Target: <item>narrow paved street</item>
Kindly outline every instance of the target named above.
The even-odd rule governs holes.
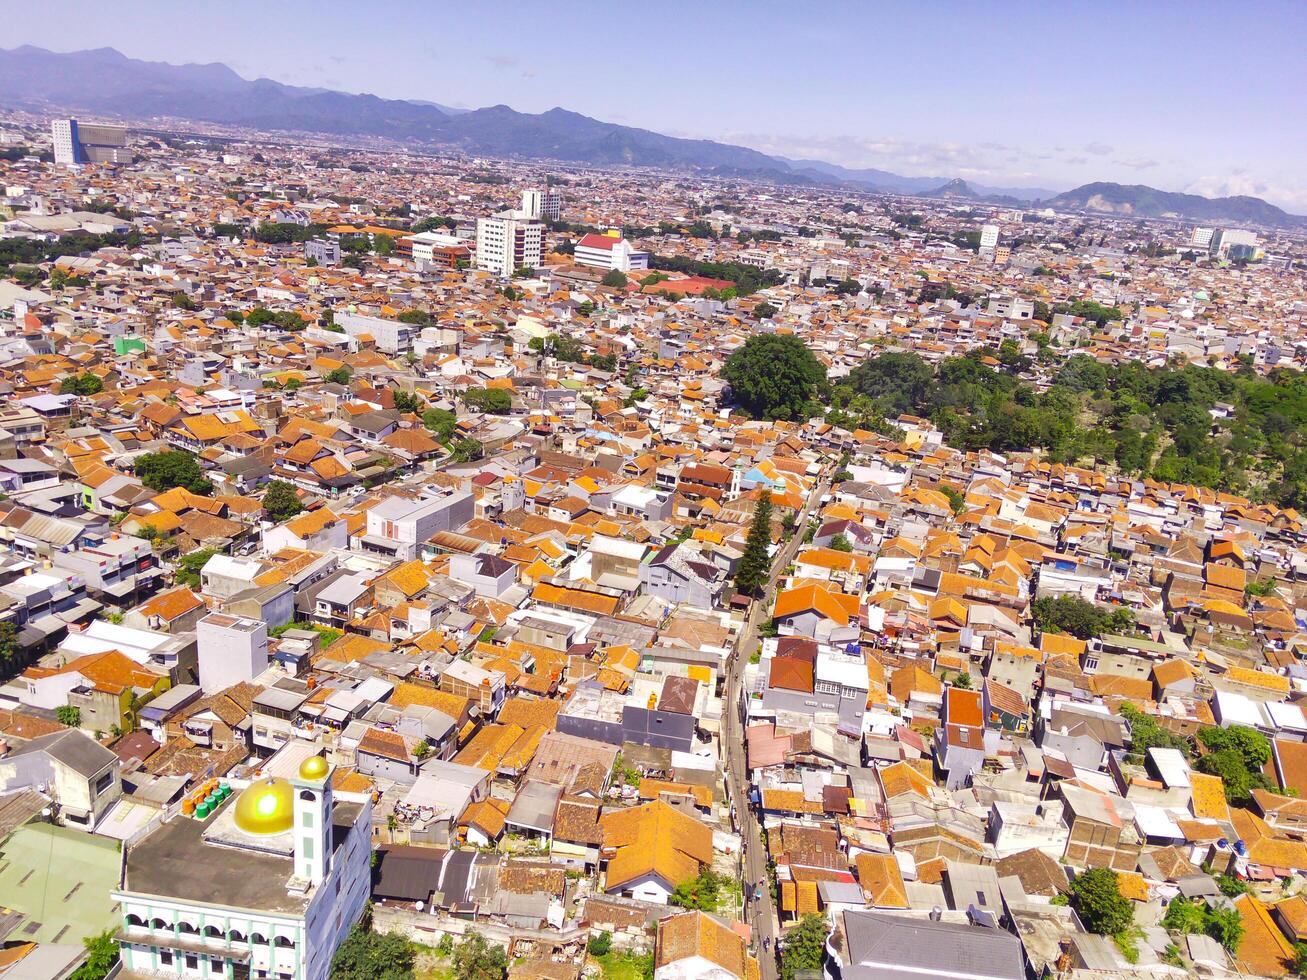
[[[797,519],[794,532],[775,555],[767,585],[759,599],[752,603],[734,652],[728,664],[726,683],[726,722],[724,736],[726,746],[727,780],[745,850],[743,884],[747,896],[755,885],[762,882],[762,899],[747,905],[747,920],[751,925],[764,980],[774,980],[778,975],[776,943],[779,931],[772,900],[771,883],[767,878],[767,855],[761,840],[761,827],[749,803],[748,793],[749,785],[743,720],[746,708],[742,683],[745,665],[758,644],[758,625],[769,617],[776,584],[802,545],[810,515],[829,488],[829,480],[824,479],[810,495]],[[764,953],[763,948],[766,939],[771,940],[771,954]]]

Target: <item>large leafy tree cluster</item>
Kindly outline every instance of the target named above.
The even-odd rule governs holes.
[[[822,916],[810,913],[803,916],[799,923],[786,934],[781,969],[782,980],[793,980],[801,972],[821,970],[824,956],[827,931],[826,921]]]
[[[100,377],[90,372],[86,372],[80,375],[71,375],[64,378],[60,383],[59,392],[63,394],[88,395],[98,394],[104,390],[104,384]]]
[[[730,385],[734,402],[754,418],[792,421],[806,419],[817,413],[816,398],[823,393],[826,381],[825,369],[803,342],[794,335],[760,334],[750,338],[728,358],[721,374]]]
[[[261,306],[254,308],[244,315],[244,322],[250,326],[255,327],[262,326],[266,324],[274,324],[287,331],[296,332],[304,329],[307,325],[298,312],[292,310],[278,311],[273,311]]]
[[[382,934],[360,924],[355,926],[337,950],[332,962],[331,973],[332,980],[413,980],[415,955],[412,944],[398,933]]]
[[[1150,368],[1136,361],[1109,367],[1082,353],[1067,357],[1042,393],[1019,377],[1030,365],[1014,344],[998,349],[979,349],[932,366],[913,353],[888,352],[864,361],[833,392],[832,403],[841,410],[853,403],[863,421],[907,412],[926,417],[940,428],[949,444],[964,450],[1046,451],[1052,462],[1114,464],[1127,474],[1263,496],[1283,506],[1307,508],[1307,375],[1282,369],[1261,377],[1248,369],[1235,373],[1190,365]],[[1114,318],[1118,310],[1081,309],[1081,315]],[[987,355],[1000,362],[997,368],[984,362]],[[1214,411],[1219,402],[1231,407],[1229,411]]]
[[[273,480],[269,484],[265,492],[262,502],[264,509],[273,520],[280,521],[295,516],[303,510],[303,506],[293,485],[286,481],[280,480]]]
[[[1228,905],[1213,905],[1179,896],[1172,900],[1162,921],[1163,928],[1185,934],[1204,934],[1214,939],[1231,952],[1237,952],[1244,934],[1244,929],[1239,911]]]
[[[132,231],[124,235],[95,235],[80,231],[61,236],[50,242],[26,238],[10,238],[0,239],[0,278],[12,276],[21,281],[33,283],[43,278],[40,270],[31,268],[42,262],[51,261],[63,256],[72,256],[91,253],[106,247],[125,247],[134,249],[144,241],[138,231]]]
[[[268,244],[284,244],[308,241],[324,233],[327,226],[317,224],[301,225],[290,223],[264,222],[258,225],[255,232],[255,238],[260,242]]]
[[[706,262],[682,256],[664,256],[655,254],[650,257],[650,268],[654,270],[683,273],[733,282],[738,295],[748,295],[762,288],[779,284],[785,278],[777,269],[763,269],[750,265],[728,262]]]
[[[1125,932],[1133,923],[1133,907],[1130,901],[1121,894],[1116,872],[1106,868],[1095,868],[1086,871],[1077,876],[1071,884],[1071,904],[1082,922],[1089,931],[1102,935],[1117,935]]]
[[[511,409],[512,401],[510,393],[503,389],[473,387],[463,393],[462,400],[471,408],[477,411],[495,414],[505,414]]]
[[[1165,728],[1154,718],[1144,713],[1134,705],[1128,702],[1121,705],[1120,712],[1129,725],[1131,740],[1131,761],[1142,761],[1150,748],[1172,748],[1180,751],[1188,758],[1192,753],[1192,747],[1188,739]]]
[[[770,495],[765,489],[758,499],[742,556],[736,571],[736,586],[740,592],[754,596],[768,580],[770,569],[769,547],[771,542],[771,524],[772,504]]]
[[[1106,634],[1130,634],[1135,628],[1134,616],[1129,610],[1122,608],[1108,609],[1087,601],[1076,595],[1065,594],[1056,596],[1043,596],[1035,600],[1031,607],[1032,616],[1041,631],[1069,633],[1081,639],[1087,639]]]
[[[472,932],[455,948],[453,959],[453,973],[455,980],[502,980],[507,974],[507,961],[504,947],[490,944],[480,933]]]
[[[1262,768],[1271,758],[1271,744],[1260,732],[1246,726],[1234,725],[1227,728],[1214,727],[1201,729],[1198,734],[1199,741],[1209,750],[1197,760],[1196,767],[1199,771],[1222,778],[1228,802],[1237,805],[1245,805],[1251,802],[1253,789],[1273,789],[1272,785]]]
[[[137,458],[134,465],[135,475],[149,488],[161,493],[179,486],[199,495],[211,495],[214,490],[213,484],[205,477],[195,455],[181,450],[167,450],[156,453],[147,453]]]

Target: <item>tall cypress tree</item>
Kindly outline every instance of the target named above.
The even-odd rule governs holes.
[[[739,591],[754,596],[768,580],[770,566],[768,552],[771,536],[771,521],[772,505],[769,491],[763,490],[758,500],[742,557],[737,570],[736,584]]]

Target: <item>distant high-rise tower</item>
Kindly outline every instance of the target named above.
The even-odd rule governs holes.
[[[477,222],[477,238],[476,263],[478,268],[507,277],[520,268],[537,268],[543,260],[544,225],[537,219],[531,218],[526,211],[507,210],[487,218],[479,218]]]
[[[56,164],[72,165],[85,163],[130,162],[131,154],[127,146],[127,128],[120,126],[90,124],[81,126],[75,118],[52,120],[52,134]]]
[[[562,200],[560,193],[552,188],[538,189],[533,188],[522,191],[521,209],[525,214],[534,219],[546,221],[560,221]]]
[[[989,224],[985,224],[981,230],[979,244],[979,253],[982,255],[993,255],[998,243],[1000,230],[997,225]]]

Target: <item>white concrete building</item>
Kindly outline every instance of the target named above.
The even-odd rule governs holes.
[[[544,225],[537,219],[531,218],[524,211],[507,210],[486,218],[479,218],[477,222],[477,239],[476,260],[477,268],[507,277],[520,268],[537,268],[543,260]]]
[[[121,908],[124,922],[117,935],[124,969],[136,975],[214,980],[328,980],[332,956],[362,912],[370,889],[371,801],[366,795],[357,801],[333,799],[330,764],[313,754],[302,762],[294,779],[274,778],[251,783],[205,818],[177,815],[125,849],[123,887],[110,896]]]
[[[560,193],[552,188],[539,189],[533,188],[522,191],[521,210],[530,218],[546,221],[558,221],[561,216],[561,209],[562,201]]]
[[[574,259],[577,264],[595,268],[625,272],[648,270],[649,253],[635,250],[628,242],[621,238],[605,235],[590,233],[578,241],[575,248]]]
[[[268,667],[269,659],[267,625],[260,621],[217,613],[213,613],[198,622],[196,627],[199,682],[205,694],[214,694],[239,683],[251,681]]]
[[[987,224],[982,226],[980,235],[979,252],[982,255],[993,255],[998,244],[1000,231],[998,225]]]

